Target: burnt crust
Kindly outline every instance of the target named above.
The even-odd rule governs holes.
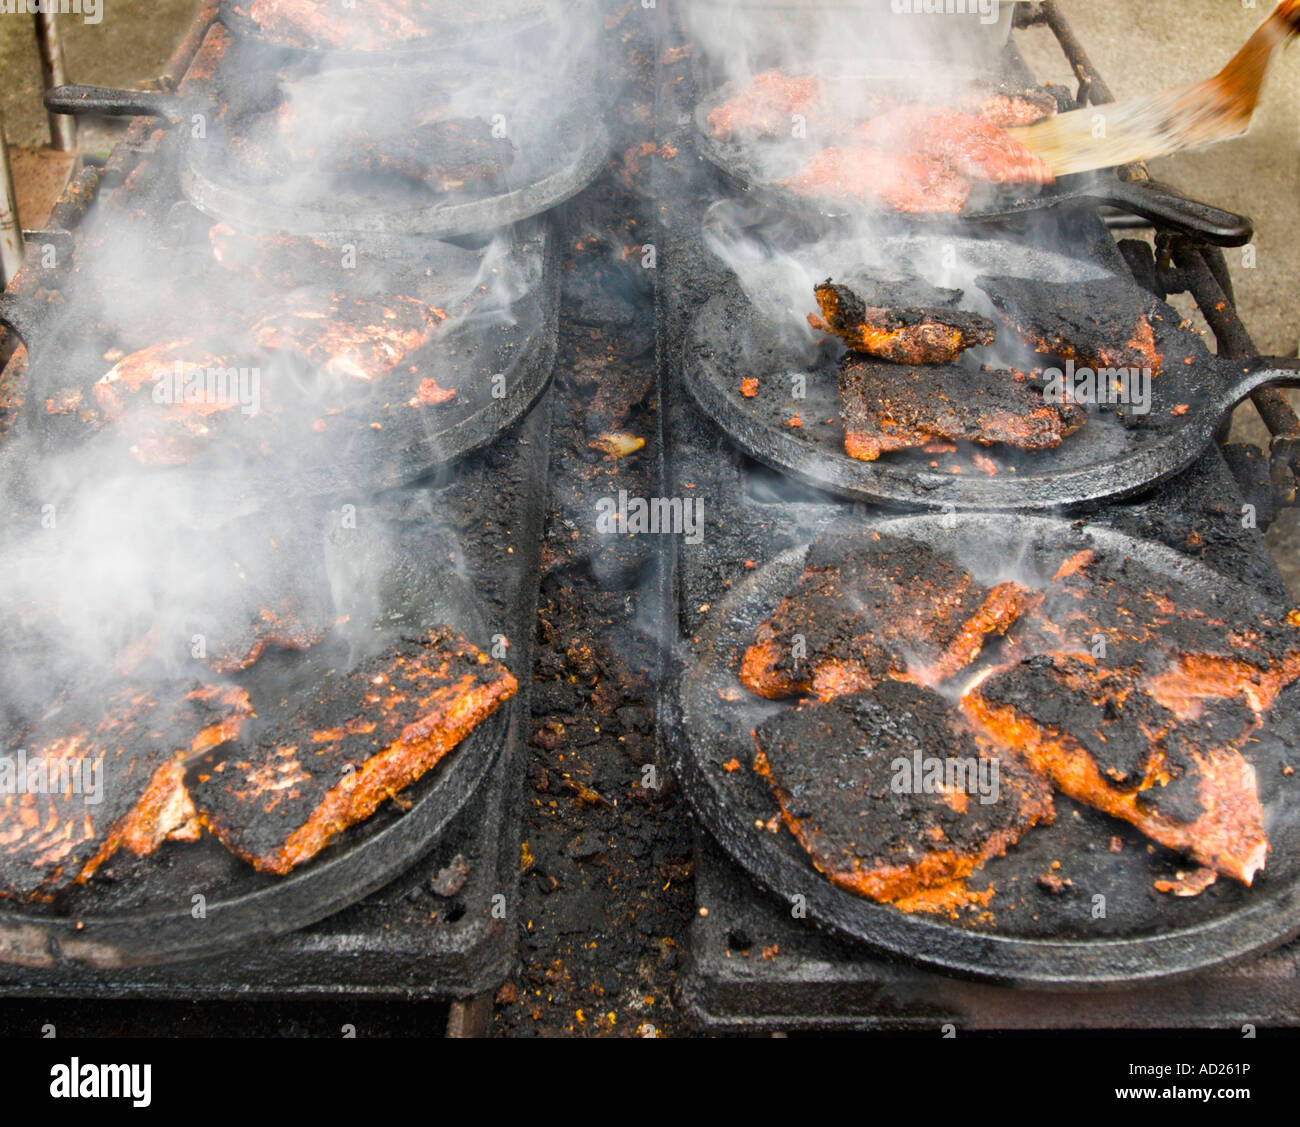
[[[878,899],[892,900],[959,879],[1021,837],[1035,823],[1052,819],[1050,788],[1007,756],[997,757],[998,800],[984,804],[973,793],[964,802],[944,793],[917,793],[895,787],[898,760],[942,756],[992,763],[995,757],[977,743],[960,718],[938,693],[912,685],[888,681],[872,692],[841,697],[829,702],[808,702],[763,722],[754,733],[760,753],[755,765],[776,790],[787,823],[818,866],[833,882]]]
[[[19,749],[25,751],[30,773],[38,760],[48,766],[58,762],[99,763],[99,801],[87,801],[85,781],[94,788],[94,775],[58,794],[0,793],[0,897],[44,901],[66,886],[87,880],[121,846],[145,854],[174,832],[198,828],[183,826],[188,799],[169,769],[234,737],[251,711],[246,694],[239,690],[192,683],[128,684],[103,692],[85,693],[59,701],[40,719],[9,733],[6,755],[17,762]],[[161,809],[174,802],[174,810]]]
[[[441,629],[424,636],[402,638],[397,645],[331,681],[288,719],[266,729],[254,747],[226,759],[211,758],[199,764],[190,788],[202,820],[230,850],[263,871],[284,874],[317,853],[344,829],[368,817],[380,803],[424,775],[516,690],[515,677],[453,630]]]
[[[1152,318],[1157,310],[1157,301],[1129,281],[1116,277],[1061,283],[1052,283],[1016,277],[980,275],[974,283],[987,294],[1006,325],[1035,352],[1096,367],[1150,367],[1153,376],[1159,374],[1162,358],[1155,346]]]
[[[853,457],[869,461],[891,451],[921,447],[934,440],[967,441],[986,446],[1001,443],[1029,451],[1053,449],[1086,422],[1086,413],[1075,404],[1048,404],[1036,387],[995,372],[985,379],[973,380],[970,372],[955,366],[911,366],[871,360],[848,352],[840,363],[839,383],[846,451]]]
[[[832,673],[858,690],[890,677],[900,678],[934,667],[989,600],[993,590],[975,581],[961,566],[924,544],[862,529],[830,529],[810,546],[799,583],[758,630],[742,665],[742,681],[761,696],[777,697],[812,690],[820,674]],[[989,622],[986,634],[1006,629],[1005,623]],[[795,657],[795,640],[803,637],[802,657]]]

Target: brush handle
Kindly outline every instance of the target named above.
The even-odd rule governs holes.
[[[1121,181],[1113,177],[1102,177],[1087,186],[1080,194],[1140,216],[1160,225],[1218,246],[1242,246],[1250,242],[1254,232],[1254,224],[1250,219],[1183,196],[1153,181]]]

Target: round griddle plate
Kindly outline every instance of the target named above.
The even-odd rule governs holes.
[[[226,129],[238,134],[256,125],[264,112],[239,71],[224,80],[240,93],[242,109],[211,138],[194,139],[186,129],[179,134],[184,153],[180,187],[194,208],[243,230],[275,232],[316,237],[328,233],[419,235],[447,238],[494,231],[545,212],[572,197],[594,179],[607,159],[611,139],[603,115],[592,108],[603,96],[603,79],[595,60],[581,53],[570,58],[571,72],[557,76],[540,65],[545,56],[529,48],[530,68],[511,69],[493,61],[445,58],[404,68],[394,75],[384,64],[368,69],[338,71],[360,92],[371,82],[383,90],[397,80],[419,95],[450,98],[452,118],[474,119],[502,130],[513,151],[512,161],[494,179],[447,192],[413,179],[366,176],[357,183],[327,175],[285,184],[279,175],[254,174],[248,166],[229,160]],[[298,77],[307,101],[335,85],[335,70]]]
[[[1163,371],[1151,380],[1151,409],[1138,427],[1124,427],[1112,412],[1090,408],[1088,422],[1053,451],[1030,452],[960,443],[956,454],[927,454],[918,450],[887,454],[872,463],[851,458],[845,451],[835,355],[825,348],[813,363],[773,327],[791,311],[760,308],[733,274],[696,314],[683,343],[682,369],[685,383],[700,406],[753,457],[816,486],[853,499],[928,508],[1041,510],[1130,495],[1184,469],[1207,448],[1223,415],[1259,385],[1294,382],[1295,374],[1256,365],[1248,369],[1210,354],[1195,333],[1181,328],[1171,308],[1155,326],[1157,345],[1165,356]],[[999,326],[999,344],[1010,336],[972,280],[980,272],[1059,283],[1103,277],[1105,271],[1092,263],[1002,240],[900,237],[839,245],[831,262],[825,245],[811,256],[776,259],[774,270],[789,270],[792,260],[817,281],[860,263],[881,263],[884,270],[908,267],[936,283],[964,289],[962,306],[990,316]],[[978,370],[987,349],[976,348],[962,357],[973,381],[995,378]],[[942,247],[955,254],[956,267],[947,273],[935,271]],[[758,395],[745,398],[740,387],[745,377],[758,377]],[[805,398],[794,398],[795,377],[802,377]],[[816,309],[809,282],[805,298],[808,313]],[[774,282],[770,292],[785,293],[790,287]]]
[[[404,812],[390,802],[285,877],[258,873],[206,834],[198,843],[166,843],[152,855],[139,859],[121,851],[88,884],[70,889],[49,905],[0,902],[0,961],[38,968],[68,962],[102,970],[150,965],[204,957],[305,927],[347,907],[388,883],[423,855],[475,792],[499,756],[513,707],[510,701],[481,724],[429,773],[402,792]],[[473,595],[446,562],[456,542],[416,515],[400,513],[398,500],[369,504],[366,520],[377,521],[388,505],[387,535],[338,529],[338,513],[319,513],[332,587],[343,593],[342,610],[358,612],[320,645],[302,654],[272,652],[232,680],[249,690],[257,716],[253,732],[291,715],[299,703],[367,655],[382,651],[387,640],[449,624],[482,648],[490,637]],[[370,593],[358,577],[375,574],[382,576]],[[196,896],[202,896],[204,915],[195,919]]]
[[[536,220],[517,227],[509,251],[509,267],[529,288],[511,302],[507,316],[494,306],[451,321],[402,363],[416,372],[395,371],[389,386],[402,388],[391,403],[364,400],[324,419],[328,426],[320,435],[304,429],[301,406],[289,414],[296,430],[270,436],[269,454],[236,428],[193,461],[179,466],[140,467],[111,426],[94,432],[74,414],[52,415],[41,408],[47,398],[77,388],[86,396],[106,364],[97,354],[104,344],[69,328],[77,303],[39,308],[29,332],[38,345],[30,369],[34,392],[20,421],[21,437],[34,444],[44,473],[57,475],[65,458],[74,474],[92,457],[102,478],[156,474],[161,488],[188,491],[194,497],[193,524],[207,527],[278,502],[284,495],[328,495],[351,489],[380,490],[415,481],[485,447],[526,414],[541,396],[551,377],[557,341],[560,276],[556,246],[548,221]],[[433,407],[412,409],[406,401],[424,376],[434,376],[442,387],[458,389],[455,399]],[[208,262],[205,267],[229,287],[240,282]],[[21,457],[3,458],[19,476],[28,476]],[[118,341],[128,352],[141,345]],[[204,488],[213,480],[222,482],[221,489]],[[438,295],[416,291],[435,302]]]
[[[965,976],[1037,987],[1065,988],[1127,983],[1182,974],[1269,948],[1300,932],[1300,777],[1281,773],[1300,741],[1297,690],[1284,693],[1252,748],[1271,847],[1266,869],[1249,889],[1224,876],[1198,897],[1180,898],[1154,891],[1153,881],[1196,866],[1145,839],[1136,829],[1056,795],[1056,823],[1033,829],[1016,845],[967,879],[972,890],[993,884],[993,924],[899,911],[837,888],[821,875],[782,823],[769,785],[753,771],[755,725],[794,703],[763,701],[742,688],[737,676],[741,657],[759,623],[771,614],[802,573],[806,546],[785,552],[743,580],[715,610],[675,694],[668,694],[665,727],[671,734],[678,775],[697,815],[732,859],[763,888],[789,904],[802,895],[810,920],[871,947]],[[950,552],[982,580],[1009,573],[1050,576],[1063,558],[1084,546],[1127,557],[1153,574],[1216,592],[1245,617],[1270,608],[1255,594],[1162,545],[1134,539],[1105,528],[1029,516],[926,514],[875,523],[880,532],[910,538]],[[1056,860],[1072,885],[1063,895],[1052,895],[1036,884]],[[1098,897],[1104,897],[1105,917],[1094,918]],[[1122,852],[1110,852],[1111,837],[1122,839]]]
[[[312,236],[343,231],[380,234],[416,234],[447,238],[498,229],[553,209],[582,190],[604,166],[610,147],[607,126],[585,105],[565,117],[558,143],[535,146],[546,158],[533,177],[508,177],[505,189],[481,197],[470,194],[443,197],[429,204],[396,206],[357,197],[339,199],[331,203],[282,203],[269,193],[241,184],[210,171],[200,159],[202,150],[188,149],[189,162],[181,173],[181,187],[186,197],[199,211],[242,228]]]

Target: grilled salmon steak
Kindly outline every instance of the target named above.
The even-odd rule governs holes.
[[[266,349],[294,351],[328,374],[348,377],[365,382],[377,381],[397,367],[406,357],[426,344],[434,330],[447,319],[444,312],[416,299],[397,295],[380,302],[316,290],[300,290],[286,297],[277,308],[258,319],[251,328],[254,339]]]
[[[1040,597],[1037,593],[1011,582],[985,588],[954,562],[924,544],[864,529],[824,533],[809,549],[799,583],[758,629],[742,660],[740,680],[753,693],[773,700],[809,692],[823,699],[863,691],[893,679],[933,685],[949,680],[976,659],[989,639],[1001,634]]]
[[[810,320],[813,325],[839,337],[852,351],[901,364],[951,364],[970,347],[994,343],[996,332],[994,324],[985,318],[956,308],[963,291],[934,287],[918,278],[883,280],[850,278],[847,282],[836,283],[829,279],[813,288],[823,321]]]
[[[165,840],[195,840],[200,830],[197,815],[183,782],[187,761],[237,737],[252,709],[246,692],[233,687],[134,684],[108,692],[63,699],[43,717],[10,737],[0,776],[0,897],[24,900],[48,900],[65,887],[87,881],[120,848],[141,856],[151,853]]]
[[[516,681],[509,671],[451,630],[410,639],[337,679],[287,721],[268,728],[252,752],[200,764],[191,791],[202,822],[234,853],[262,871],[283,875],[316,855],[347,828],[369,817],[379,805],[422,777],[516,691]]]
[[[1005,851],[1038,823],[1051,823],[1054,813],[1049,786],[1008,755],[996,756],[978,743],[958,713],[937,693],[917,686],[889,682],[870,693],[852,694],[827,702],[808,702],[763,722],[755,732],[758,753],[753,766],[773,786],[785,824],[830,882],[853,893],[911,911],[948,907],[952,899],[934,893],[966,877]]]
[[[828,147],[812,157],[798,174],[780,183],[801,195],[834,202],[857,203],[889,208],[902,213],[960,213],[971,191],[971,184],[943,159],[907,153],[898,153],[860,143]]]
[[[1099,369],[1130,367],[1149,368],[1152,376],[1159,375],[1162,364],[1151,321],[1155,299],[1119,277],[1064,283],[1049,283],[1025,278],[980,276],[974,282],[987,294],[1007,327],[1035,352]]]
[[[1078,405],[1048,403],[1038,389],[1015,380],[1010,374],[994,373],[975,382],[968,371],[950,366],[906,366],[865,359],[846,353],[839,370],[841,409],[845,427],[845,451],[853,458],[871,462],[888,452],[931,446],[937,442],[967,441],[987,446],[999,443],[1030,451],[1053,449],[1085,423],[1087,415]]]

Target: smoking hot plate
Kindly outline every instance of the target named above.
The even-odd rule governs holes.
[[[508,703],[481,724],[427,774],[402,792],[402,806],[389,802],[285,877],[262,874],[229,853],[209,834],[196,843],[166,843],[149,857],[134,858],[122,850],[87,884],[69,889],[50,904],[0,903],[0,961],[40,970],[68,963],[109,970],[199,958],[297,930],[329,916],[387,884],[430,848],[497,762],[513,705]],[[257,730],[291,715],[297,705],[371,653],[379,653],[395,638],[450,624],[485,651],[493,644],[477,601],[456,573],[457,541],[420,502],[420,493],[395,494],[357,506],[354,528],[337,505],[302,506],[304,533],[324,539],[326,565],[340,614],[348,618],[323,642],[304,653],[272,652],[229,680],[247,689],[257,714]],[[212,673],[195,663],[192,676],[215,680]]]
[[[957,974],[1006,983],[1061,988],[1115,984],[1180,974],[1271,947],[1300,933],[1300,785],[1282,771],[1300,748],[1300,693],[1293,687],[1280,696],[1249,754],[1256,768],[1271,847],[1266,868],[1249,888],[1224,877],[1197,897],[1179,898],[1154,891],[1153,881],[1192,866],[1127,826],[1057,795],[1055,824],[1036,828],[970,880],[972,889],[993,883],[992,922],[955,921],[943,916],[905,913],[837,888],[820,873],[781,822],[771,789],[752,769],[755,750],[752,730],[763,718],[794,704],[761,700],[742,688],[737,676],[741,657],[759,623],[770,615],[801,574],[806,547],[788,550],[743,580],[712,611],[675,693],[665,694],[665,726],[679,779],[702,823],[736,864],[779,901],[806,906],[807,919],[873,948]],[[1103,528],[1032,516],[1000,514],[927,514],[878,521],[876,529],[956,553],[980,580],[1010,573],[1048,578],[1065,557],[1085,546],[1125,556],[1153,574],[1197,587],[1243,617],[1279,609],[1253,591],[1164,546]],[[1071,887],[1059,897],[1039,888],[1036,879],[1058,861]],[[1123,851],[1111,852],[1107,843],[1118,834]],[[1104,917],[1096,915],[1097,896],[1104,897]]]
[[[891,453],[869,463],[852,458],[844,450],[835,352],[818,344],[802,319],[816,308],[812,284],[863,265],[890,275],[904,270],[965,292],[961,304],[1001,323],[973,279],[981,273],[1053,282],[1082,281],[1106,276],[1096,264],[1001,239],[899,237],[876,240],[824,240],[810,246],[775,252],[727,278],[695,315],[682,347],[683,380],[700,406],[753,457],[814,485],[852,499],[927,508],[1041,510],[1127,496],[1185,469],[1211,443],[1215,430],[1232,407],[1261,386],[1296,384],[1297,372],[1259,362],[1246,366],[1212,355],[1196,333],[1182,327],[1176,311],[1161,302],[1155,342],[1165,358],[1162,372],[1152,378],[1149,410],[1125,427],[1113,412],[1090,407],[1087,423],[1053,450],[1033,453],[962,443],[955,454]],[[973,349],[961,358],[972,381],[995,378],[979,371],[986,349]],[[714,240],[713,249],[736,260],[744,251]],[[757,377],[757,395],[742,394],[742,379]],[[1008,346],[1013,336],[1001,326],[996,349]]]

